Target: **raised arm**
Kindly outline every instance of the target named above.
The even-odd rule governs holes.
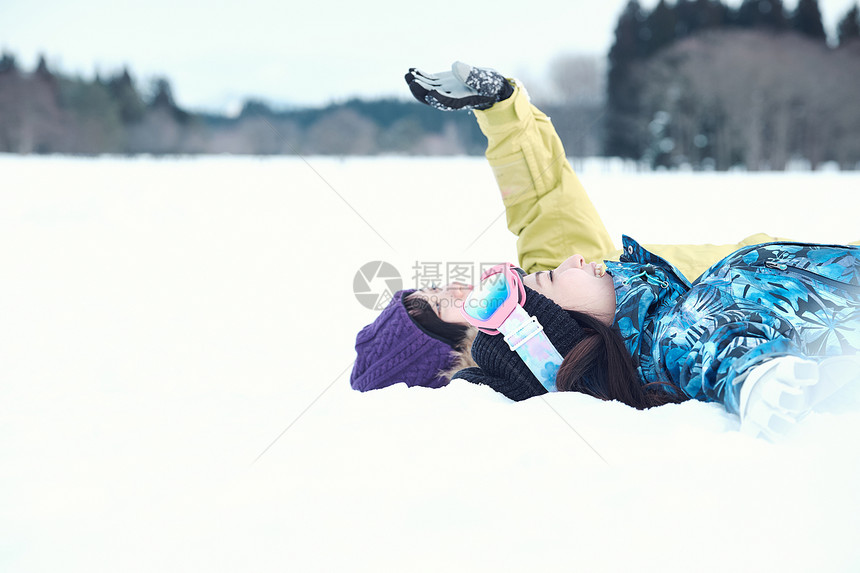
[[[549,118],[530,103],[524,89],[517,85],[512,96],[486,110],[474,112],[480,127],[488,140],[486,155],[496,178],[506,211],[508,229],[518,236],[517,247],[521,266],[529,272],[554,268],[571,254],[578,253],[590,261],[600,261],[614,256],[617,251],[600,217],[581,183],[567,160],[563,146]]]
[[[529,272],[554,268],[572,254],[579,253],[592,262],[614,257],[617,252],[597,212],[566,158],[563,146],[549,118],[530,103],[524,89],[494,70],[469,66],[457,61],[449,72],[428,74],[412,68],[405,78],[417,100],[442,110],[470,109],[474,111],[480,127],[488,139],[487,157],[496,178],[506,210],[508,228],[518,236],[517,248],[520,265]]]

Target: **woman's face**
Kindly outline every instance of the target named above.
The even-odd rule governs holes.
[[[473,288],[473,286],[455,282],[441,288],[437,287],[431,287],[418,290],[412,296],[422,298],[428,302],[433,310],[442,321],[453,324],[468,326],[468,322],[463,317],[460,310],[463,305],[463,302]]]
[[[599,263],[586,263],[582,255],[573,255],[560,264],[557,268],[551,271],[542,271],[527,275],[522,279],[525,285],[549,298],[564,309],[583,312],[596,317],[609,326],[614,320],[616,302],[614,284],[611,276],[606,274],[604,266]]]

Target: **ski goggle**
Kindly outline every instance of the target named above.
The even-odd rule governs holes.
[[[499,328],[511,314],[516,306],[524,304],[526,296],[521,276],[515,267],[509,263],[503,263],[492,267],[482,274],[480,282],[469,294],[465,300],[461,311],[468,322],[483,332],[493,335],[499,334]]]
[[[523,271],[509,263],[504,263],[493,267],[482,274],[481,281],[468,295],[461,308],[461,313],[468,322],[483,332],[490,335],[502,334],[510,349],[516,352],[534,375],[549,392],[557,391],[555,380],[557,372],[563,358],[548,338],[537,318],[528,314],[523,307],[526,301],[526,294],[522,279]]]

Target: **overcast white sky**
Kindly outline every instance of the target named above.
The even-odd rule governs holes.
[[[408,95],[401,76],[411,65],[435,72],[458,59],[474,64],[494,67],[509,75],[541,79],[552,57],[568,53],[605,54],[610,46],[616,20],[628,0],[499,0],[475,2],[408,2],[401,0],[367,0],[363,2],[315,3],[293,0],[228,0],[216,3],[199,0],[81,0],[1,0],[0,5],[0,48],[14,52],[25,66],[33,66],[38,53],[45,53],[54,68],[91,77],[96,69],[109,74],[127,63],[136,79],[144,84],[157,73],[169,77],[179,104],[193,108],[224,109],[250,95],[277,103],[322,104],[355,96]],[[819,0],[827,30],[832,36],[837,22],[857,0]],[[658,0],[641,0],[643,7],[652,8]],[[785,0],[786,7],[793,8],[797,0]]]

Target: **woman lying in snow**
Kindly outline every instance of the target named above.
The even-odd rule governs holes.
[[[406,78],[416,99],[440,109],[473,109],[488,142],[487,156],[501,190],[510,230],[517,234],[520,266],[530,273],[525,279],[526,305],[536,304],[551,315],[537,317],[563,356],[578,348],[558,373],[558,387],[622,401],[639,408],[692,398],[722,401],[730,411],[739,412],[742,383],[756,366],[767,364],[772,378],[792,377],[807,384],[823,373],[845,370],[834,360],[821,365],[805,358],[829,356],[859,348],[857,248],[775,243],[768,235],[755,235],[736,245],[648,245],[643,248],[626,236],[620,262],[606,230],[570,166],[549,119],[529,103],[524,90],[493,71],[455,63],[451,72],[430,75],[412,69]],[[368,390],[399,382],[434,387],[445,385],[453,372],[468,364],[468,353],[474,333],[458,310],[471,288],[467,285],[450,285],[444,289],[399,292],[384,313],[357,336],[357,358],[351,381],[355,389]],[[479,367],[461,369],[455,377],[488,384],[517,401],[547,391],[497,336],[480,335],[471,351]],[[824,329],[814,343],[810,339],[814,322]],[[847,323],[847,330],[833,326],[834,312]],[[585,265],[587,260],[608,261],[604,264]],[[689,280],[709,271],[691,287]]]
[[[588,260],[617,260],[620,253],[614,246],[598,214],[566,158],[563,147],[549,119],[530,103],[524,89],[506,81],[497,81],[498,91],[483,95],[465,84],[471,68],[456,62],[452,72],[435,75],[450,83],[457,98],[440,96],[447,106],[428,96],[437,81],[414,70],[407,74],[407,82],[418,100],[443,109],[473,109],[480,127],[488,139],[487,157],[495,175],[506,208],[508,227],[516,235],[520,266],[530,272],[555,268],[572,253],[580,253]],[[358,355],[351,379],[353,388],[363,391],[382,388],[400,381],[412,386],[440,387],[447,384],[452,374],[463,367],[471,365],[470,344],[476,333],[462,318],[458,308],[472,286],[455,283],[441,288],[400,291],[376,320],[358,335],[356,346]],[[647,245],[648,249],[672,260],[685,276],[692,280],[714,263],[741,246],[762,243],[774,238],[760,233],[733,245]]]

